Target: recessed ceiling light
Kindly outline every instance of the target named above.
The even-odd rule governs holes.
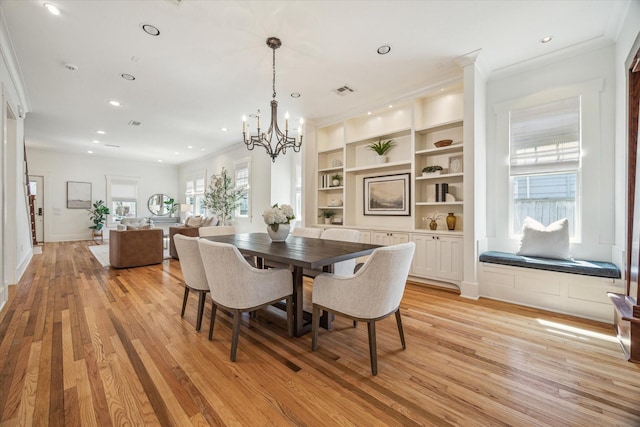
[[[229,130],[227,129],[229,128],[223,127],[222,126],[221,131],[226,132]]]
[[[297,92],[294,92],[289,95],[293,98],[300,98],[301,94]]]
[[[106,134],[106,132],[102,130],[96,130],[96,133],[102,135]]]
[[[158,163],[159,161],[160,163],[164,161],[160,159],[158,159]]]
[[[93,154],[94,152],[90,150],[87,150],[88,155],[89,154]]]
[[[552,41],[553,37],[551,36],[547,36],[543,38],[539,41],[544,44],[544,43],[548,43],[548,42]]]
[[[125,73],[123,73],[122,72],[121,77],[126,80],[132,81],[136,79],[133,75]]]
[[[98,144],[101,142],[98,140],[92,140],[93,143]]]
[[[370,111],[366,113],[369,115],[370,115],[373,113]]]
[[[119,102],[115,100],[110,100],[109,103],[110,105],[118,107],[122,106],[123,105]]]
[[[44,5],[43,6],[52,14],[56,16],[59,16],[61,13],[59,9],[55,6],[52,4],[48,3],[44,3]]]
[[[390,104],[389,103],[388,108],[393,108],[393,106],[394,105]]]
[[[391,46],[387,45],[382,45],[384,46],[380,46],[377,50],[377,53],[381,55],[385,55],[389,53],[391,50]]]
[[[194,147],[190,145],[187,146],[188,149],[192,149]]]
[[[205,151],[205,148],[200,148],[200,151]]]
[[[174,152],[175,155],[179,155],[181,153],[179,152]]]
[[[159,29],[152,25],[148,24],[143,24],[141,27],[143,31],[152,36],[158,36],[160,33]]]

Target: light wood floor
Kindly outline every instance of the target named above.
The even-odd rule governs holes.
[[[454,293],[408,284],[401,308],[408,348],[402,352],[393,316],[377,323],[379,375],[370,376],[366,324],[354,329],[348,320],[337,318],[334,331],[321,330],[318,353],[310,352],[310,336],[288,339],[279,313],[271,309],[255,318],[244,317],[236,363],[229,362],[231,320],[219,310],[214,339],[208,342],[209,301],[202,333],[194,330],[197,298],[192,294],[184,320],[179,317],[184,286],[178,261],[171,260],[155,266],[122,270],[102,268],[87,249],[92,242],[45,243],[43,254],[35,256],[22,281],[12,289],[10,301],[0,315],[0,425],[99,425],[272,425],[341,426],[345,425],[582,426],[640,425],[640,366],[625,361],[613,334],[612,326],[488,300],[468,301]]]

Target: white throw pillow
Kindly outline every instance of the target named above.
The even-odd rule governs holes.
[[[557,259],[565,259],[569,258],[569,231],[567,218],[561,219],[545,227],[543,224],[527,216],[524,220],[520,248],[516,255],[529,256],[534,256]]]

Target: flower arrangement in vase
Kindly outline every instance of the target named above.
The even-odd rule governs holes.
[[[436,230],[438,225],[437,220],[445,216],[436,212],[429,217],[423,217],[423,221],[429,221],[429,226],[430,230]]]
[[[295,219],[295,215],[291,206],[284,204],[279,207],[277,203],[266,209],[262,214],[264,221],[268,226],[266,230],[273,241],[284,241],[289,234],[290,224],[291,220]]]

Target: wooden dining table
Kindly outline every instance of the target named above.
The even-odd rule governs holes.
[[[258,268],[263,268],[263,259],[291,266],[293,278],[293,313],[294,335],[298,337],[311,331],[311,313],[304,311],[303,306],[303,269],[321,270],[327,272],[332,272],[333,264],[339,262],[371,254],[379,245],[304,237],[290,236],[283,242],[273,242],[267,233],[245,233],[240,234],[202,237],[207,240],[231,244],[237,247],[242,254],[256,256]],[[331,330],[331,317],[325,313],[320,325]]]

